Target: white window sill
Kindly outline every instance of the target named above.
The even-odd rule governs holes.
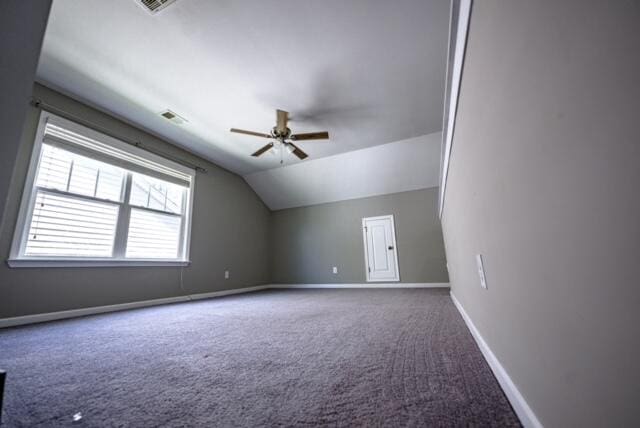
[[[11,268],[39,268],[46,267],[50,268],[63,267],[139,267],[184,266],[190,265],[191,261],[167,260],[119,260],[89,259],[80,260],[78,259],[38,259],[22,258],[20,259],[11,259],[7,260],[7,265]]]

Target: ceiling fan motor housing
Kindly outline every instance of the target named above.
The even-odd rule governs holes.
[[[281,140],[287,139],[291,136],[291,132],[290,128],[286,128],[285,132],[279,132],[277,128],[278,127],[273,127],[271,133],[273,137],[273,138],[278,139],[283,139]]]

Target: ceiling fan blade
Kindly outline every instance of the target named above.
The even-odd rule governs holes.
[[[274,145],[273,143],[270,143],[266,145],[252,154],[251,156],[257,157],[261,155],[271,149]]]
[[[268,134],[250,131],[240,129],[232,128],[231,127],[230,132],[239,133],[249,135],[266,138],[272,138],[272,136]]]
[[[293,150],[291,153],[298,157],[298,158],[302,160],[308,157],[308,155],[294,144],[289,142],[290,143],[285,143],[287,144],[293,148]]]
[[[277,124],[276,128],[279,132],[283,133],[285,132],[287,128],[288,116],[288,112],[281,110],[277,110]]]
[[[295,134],[290,136],[291,139],[295,141],[312,140],[329,139],[329,133],[327,132],[311,132],[313,133],[309,133]]]

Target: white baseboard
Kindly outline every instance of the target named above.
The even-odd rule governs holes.
[[[235,294],[244,293],[262,290],[269,287],[265,285],[249,287],[190,295],[188,295],[134,302],[102,306],[85,308],[54,312],[23,316],[0,319],[0,328],[31,324],[70,318],[139,308],[181,302],[219,297]]]
[[[294,288],[298,289],[341,288],[449,288],[449,283],[379,283],[375,282],[373,283],[347,283],[343,284],[339,283],[313,284],[270,284],[268,288],[277,289],[289,289]]]
[[[538,419],[502,365],[483,338],[462,306],[453,293],[452,291],[450,294],[454,304],[460,313],[489,365],[524,427],[531,428],[542,428],[543,426]]]
[[[272,284],[249,287],[205,293],[196,294],[118,304],[93,307],[46,313],[0,319],[0,329],[3,328],[44,322],[76,317],[112,312],[145,307],[226,296],[234,294],[245,293],[273,288],[449,288],[449,283],[370,283],[368,284]]]
[[[258,286],[246,287],[243,288],[226,290],[206,293],[201,293],[197,294],[189,295],[189,300],[197,300],[206,299],[231,295],[251,292],[263,290],[268,289],[270,285],[262,285]]]

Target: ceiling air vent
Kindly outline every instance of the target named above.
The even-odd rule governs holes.
[[[166,110],[166,111],[160,113],[160,115],[171,122],[175,124],[180,125],[186,122],[188,122],[185,118],[170,110]]]
[[[137,3],[150,13],[154,14],[160,11],[176,1],[177,0],[135,0]]]

